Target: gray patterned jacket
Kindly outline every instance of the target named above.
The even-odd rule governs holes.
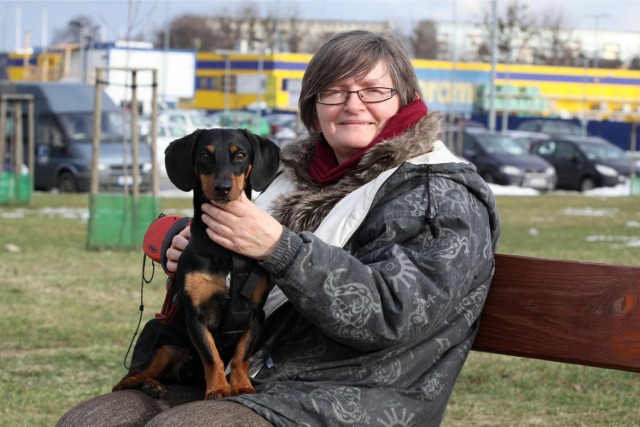
[[[440,424],[456,380],[471,347],[494,270],[493,254],[501,232],[493,194],[471,165],[457,160],[440,141],[440,117],[432,113],[404,135],[376,146],[361,160],[357,170],[333,184],[320,189],[305,173],[314,147],[311,140],[291,144],[282,151],[284,171],[256,201],[266,207],[287,227],[275,253],[263,263],[279,286],[270,295],[264,338],[253,357],[257,394],[232,397],[278,426],[430,426]]]

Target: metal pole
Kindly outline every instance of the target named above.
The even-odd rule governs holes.
[[[453,39],[451,44],[452,48],[452,65],[450,75],[450,83],[448,109],[448,117],[447,121],[450,126],[452,126],[454,121],[454,109],[456,102],[456,84],[457,62],[458,53],[457,48],[458,42],[457,37],[458,31],[457,4],[455,0],[454,0],[452,5],[453,25]]]
[[[230,61],[229,54],[225,54],[225,74],[224,78],[225,80],[225,89],[224,93],[225,105],[225,112],[229,111],[230,107],[230,89],[231,77],[230,73],[231,67]]]
[[[637,123],[634,119],[631,124],[631,131],[630,150],[631,154],[630,175],[630,195],[634,195],[635,186],[636,170],[636,163],[638,160],[636,159],[637,139]],[[640,188],[637,190],[640,191]]]
[[[0,99],[0,175],[4,170],[5,145],[6,143],[6,123],[7,105],[7,101],[4,95]]]
[[[80,44],[81,50],[80,55],[81,53],[81,78],[83,83],[87,83],[86,62],[86,40],[87,36],[86,31],[86,23],[83,21],[81,21],[81,39]]]
[[[30,186],[30,190],[34,190],[35,168],[35,163],[34,159],[35,153],[35,122],[34,103],[33,96],[30,96],[30,99],[28,99],[28,154],[27,152],[28,160],[28,166]]]
[[[510,110],[510,102],[512,98],[510,83],[509,66],[511,58],[510,51],[507,51],[505,65],[505,85],[503,86],[505,90],[503,94],[503,103],[502,120],[501,129],[504,134],[508,129],[508,122]]]
[[[264,87],[263,89],[264,67],[264,42],[259,40],[260,45],[259,50],[258,73],[258,83],[259,87],[258,88],[257,107],[256,111],[259,118],[262,116],[262,111],[263,93]]]
[[[488,123],[490,131],[495,131],[496,127],[496,111],[495,107],[496,85],[495,83],[496,79],[497,53],[497,0],[492,0],[491,5],[492,14],[491,35],[491,70],[490,93],[490,107]]]

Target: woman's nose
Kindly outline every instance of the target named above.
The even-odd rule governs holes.
[[[348,93],[347,94],[347,98],[344,104],[345,108],[363,108],[365,104],[360,98],[357,92],[350,92]]]

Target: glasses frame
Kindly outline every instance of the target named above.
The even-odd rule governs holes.
[[[394,88],[382,87],[369,87],[358,90],[351,91],[343,90],[331,90],[321,91],[316,94],[316,103],[323,105],[339,105],[347,103],[351,94],[356,93],[360,101],[366,104],[372,104],[384,102],[392,98],[398,93],[398,90]],[[373,89],[383,89],[390,90],[390,96],[385,99],[377,101],[366,101],[362,99],[361,92],[371,90]],[[333,103],[321,102],[320,99],[321,94],[325,92],[338,92],[346,94],[345,100],[341,102]]]

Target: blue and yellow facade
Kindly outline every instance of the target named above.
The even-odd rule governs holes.
[[[584,68],[498,64],[496,68],[497,111],[508,109],[513,114],[544,116],[582,117],[629,120],[640,116],[640,71],[616,69],[592,69]],[[278,110],[296,110],[302,76],[312,55],[279,53],[262,55],[233,53],[227,54],[197,53],[197,59],[194,98],[180,100],[180,106],[186,108],[199,108],[208,110],[241,109],[262,100],[268,108]],[[467,113],[487,111],[491,71],[490,65],[482,63],[459,63],[417,59],[413,61],[425,100],[430,109],[450,112]],[[48,80],[55,79],[50,70],[60,69],[63,59],[61,53],[52,52],[44,54],[25,55],[17,53],[0,54],[0,78],[13,81],[40,79],[43,75],[43,67],[49,70]],[[258,84],[262,84],[262,90],[257,89]]]
[[[640,71],[616,69],[591,69],[583,68],[498,64],[496,68],[496,84],[498,96],[496,106],[498,111],[508,108],[514,114],[552,116],[579,116],[584,113],[606,118],[640,113]],[[263,99],[269,108],[279,110],[296,109],[301,80],[311,55],[299,54],[280,54],[266,55],[261,58],[256,55],[233,55],[225,56],[201,52],[197,57],[196,83],[196,98],[183,103],[184,107],[202,108],[211,110],[243,108],[257,101],[256,93],[239,93],[239,88],[233,85],[239,76],[258,73],[261,66],[264,74],[265,84]],[[487,99],[492,74],[490,65],[482,63],[454,63],[447,61],[417,60],[413,61],[426,102],[432,110],[468,113],[488,110]],[[225,92],[225,75],[232,84]]]

